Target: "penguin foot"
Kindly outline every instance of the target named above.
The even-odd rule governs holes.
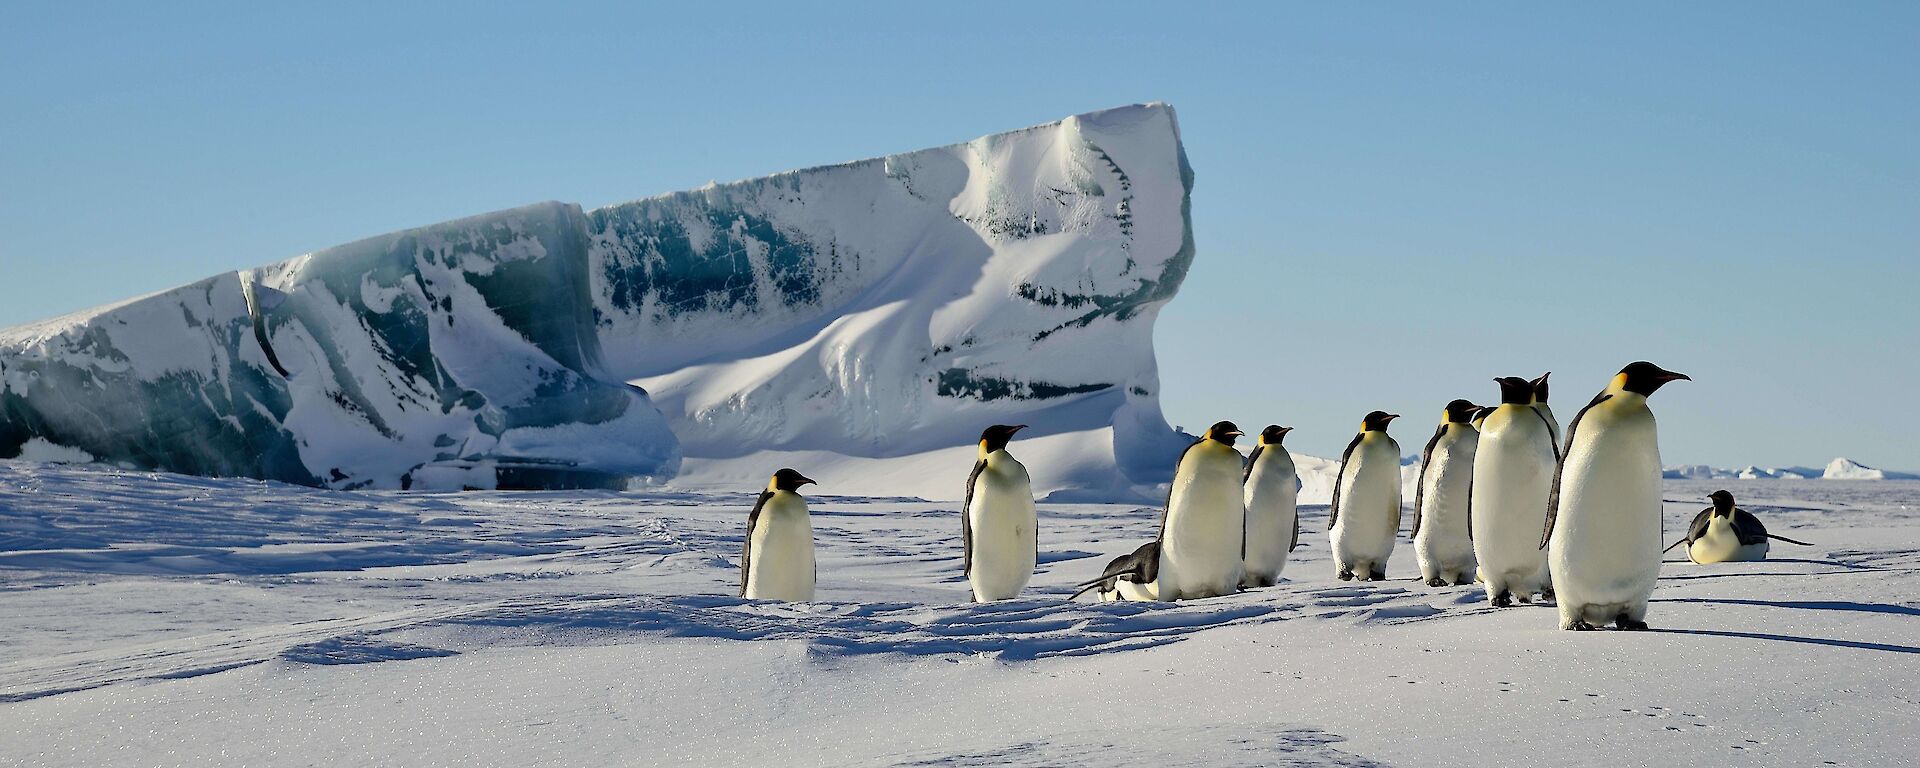
[[[1534,595],[1531,593],[1524,593],[1518,596],[1521,603],[1530,604],[1534,603]]]
[[[1544,601],[1553,601],[1557,602],[1555,591],[1550,587],[1543,587],[1540,592],[1540,599]]]
[[[1370,571],[1366,581],[1384,581],[1387,579],[1384,571]]]
[[[1597,628],[1583,619],[1575,621],[1565,628],[1573,631],[1592,631]]]
[[[1463,576],[1453,582],[1453,586],[1469,586],[1474,583],[1472,578]]]
[[[1633,620],[1623,613],[1616,618],[1615,623],[1617,629],[1629,631],[1646,631],[1650,629],[1646,622]]]
[[[1348,581],[1354,579],[1354,573],[1349,569],[1341,569],[1337,575],[1338,579],[1342,581]]]
[[[1447,582],[1443,579],[1437,576],[1426,581],[1427,586],[1432,587],[1442,587],[1447,586]]]
[[[1494,596],[1491,600],[1491,606],[1498,608],[1505,608],[1512,607],[1513,602],[1511,593],[1504,591]]]

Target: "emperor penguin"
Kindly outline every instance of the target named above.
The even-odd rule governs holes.
[[[1628,365],[1569,423],[1566,455],[1556,474],[1540,546],[1550,548],[1549,555],[1562,629],[1587,630],[1611,620],[1620,629],[1645,630],[1648,601],[1658,578],[1661,559],[1662,474],[1656,420],[1646,401],[1664,383],[1690,378],[1642,360]]]
[[[1549,426],[1555,446],[1563,446],[1561,427],[1548,404],[1548,396],[1549,392],[1548,379],[1551,373],[1550,371],[1529,382],[1533,392],[1533,397],[1529,405],[1539,412]]]
[[[1469,504],[1479,432],[1470,421],[1481,408],[1464,399],[1457,399],[1447,404],[1438,427],[1423,449],[1416,489],[1413,524],[1414,545],[1422,575],[1428,586],[1465,585],[1473,583],[1476,563],[1471,534]]]
[[[1242,433],[1230,420],[1213,424],[1202,439],[1189,446],[1177,462],[1158,541],[1157,598],[1167,601],[1227,595],[1238,591],[1243,569],[1246,514],[1242,489],[1244,460],[1233,444]]]
[[[1472,472],[1469,497],[1472,544],[1488,599],[1494,607],[1510,607],[1515,597],[1528,602],[1547,589],[1548,568],[1534,532],[1545,522],[1559,451],[1547,418],[1532,405],[1534,390],[1530,381],[1512,376],[1495,378],[1501,389],[1501,404],[1488,416],[1479,435]]]
[[[1296,505],[1300,484],[1293,459],[1281,442],[1292,427],[1270,425],[1261,432],[1258,444],[1251,453],[1245,470],[1243,496],[1246,509],[1244,573],[1241,582],[1243,588],[1267,587],[1276,584],[1292,549],[1298,546],[1299,529]]]
[[[1732,494],[1724,489],[1709,495],[1712,506],[1701,511],[1693,520],[1685,537],[1668,546],[1667,551],[1685,542],[1688,546],[1687,553],[1691,561],[1698,564],[1765,560],[1769,549],[1769,538],[1805,546],[1813,546],[1808,543],[1768,533],[1759,519],[1743,509],[1737,508]]]
[[[1343,452],[1330,507],[1329,520],[1332,547],[1339,580],[1384,580],[1388,560],[1395,544],[1401,517],[1400,447],[1387,433],[1388,423],[1399,415],[1374,410],[1364,417],[1362,427]]]
[[[1494,406],[1480,406],[1473,415],[1471,422],[1472,426],[1478,431],[1483,431],[1485,420],[1498,408]]]
[[[1006,447],[1013,435],[1027,425],[993,425],[984,430],[978,444],[978,458],[967,480],[963,508],[964,569],[976,603],[1015,598],[1030,580],[1037,563],[1037,515],[1028,473],[1024,465],[1009,454]]]
[[[806,500],[797,492],[801,486],[816,482],[789,468],[782,468],[774,474],[749,515],[741,560],[741,595],[747,599],[809,601],[814,598],[817,573],[813,537]]]
[[[1096,591],[1100,601],[1158,601],[1156,581],[1160,558],[1160,542],[1156,540],[1142,545],[1132,552],[1113,559],[1099,577],[1075,585],[1080,588],[1069,597],[1070,601],[1089,591]]]

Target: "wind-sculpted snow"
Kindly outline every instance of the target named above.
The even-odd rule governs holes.
[[[1041,557],[1030,588],[1015,600],[975,605],[962,575],[955,504],[914,500],[812,496],[821,600],[795,604],[737,598],[741,536],[754,495],[676,491],[456,492],[315,489],[272,483],[0,460],[0,766],[190,765],[382,764],[408,754],[437,765],[1038,765],[1531,765],[1550,752],[1567,765],[1723,765],[1731,753],[1757,765],[1896,764],[1920,746],[1911,729],[1885,728],[1913,712],[1915,585],[1920,579],[1920,482],[1676,481],[1666,484],[1665,530],[1675,537],[1716,488],[1728,487],[1771,528],[1815,546],[1778,546],[1767,561],[1696,566],[1670,553],[1654,595],[1654,632],[1561,633],[1550,605],[1493,609],[1473,586],[1426,588],[1404,563],[1381,584],[1336,581],[1321,506],[1314,504],[1280,586],[1179,604],[1065,602],[1074,585],[1157,531],[1157,509],[1129,505],[1041,503]]]
[[[1147,104],[1097,112],[973,142],[703,188],[588,211],[551,202],[378,237],[62,318],[0,332],[0,457],[78,458],[203,475],[257,477],[338,488],[617,486],[633,478],[670,479],[691,458],[690,486],[751,486],[790,452],[817,452],[809,473],[848,492],[955,496],[959,480],[930,484],[914,459],[970,444],[985,423],[1029,423],[1028,438],[1057,438],[1053,461],[1034,466],[1039,491],[1109,497],[1165,480],[1183,440],[1162,419],[1151,339],[1154,316],[1179,286],[1195,253],[1188,213],[1191,179],[1171,107]],[[863,470],[836,471],[836,460],[856,460]]]
[[[1183,443],[1161,417],[1151,340],[1153,316],[1174,294],[1194,256],[1187,197],[1192,183],[1171,108],[1153,105],[1110,110],[958,145],[791,173],[612,206],[592,212],[596,307],[610,368],[644,385],[677,428],[696,485],[748,483],[787,452],[822,451],[864,460],[838,473],[814,456],[807,472],[832,489],[952,497],[962,486],[956,477],[937,484],[877,482],[890,471],[871,462],[972,444],[985,423],[1029,423],[1025,438],[1076,435],[1060,461],[1032,463],[1038,490],[1105,489],[1165,481]],[[970,455],[944,462],[964,474]]]

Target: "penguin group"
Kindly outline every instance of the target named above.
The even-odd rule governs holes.
[[[1586,630],[1610,623],[1622,630],[1646,630],[1647,605],[1661,566],[1661,466],[1656,423],[1647,399],[1665,384],[1690,378],[1645,361],[1626,365],[1569,423],[1564,437],[1548,403],[1548,378],[1498,377],[1499,405],[1481,406],[1463,398],[1449,402],[1421,452],[1410,527],[1422,582],[1431,587],[1482,584],[1489,604],[1498,608],[1538,599],[1555,601],[1562,629]],[[1272,424],[1261,431],[1250,455],[1243,458],[1235,443],[1245,435],[1232,421],[1215,423],[1177,459],[1156,538],[1109,562],[1097,577],[1079,583],[1069,601],[1091,591],[1101,601],[1202,599],[1276,585],[1299,538],[1298,474],[1283,441],[1292,428]],[[963,574],[976,603],[1017,598],[1025,588],[1038,562],[1038,520],[1028,471],[1007,449],[1022,425],[992,425],[982,432],[960,514]],[[1397,413],[1369,412],[1342,454],[1327,518],[1336,579],[1384,581],[1402,517],[1400,446],[1387,432]],[[741,564],[741,595],[750,599],[811,600],[817,575],[806,506],[797,489],[813,481],[791,469],[776,471],[749,516]],[[1770,539],[1802,543],[1767,533],[1759,521],[1719,490],[1682,540],[1697,563],[1763,559]]]

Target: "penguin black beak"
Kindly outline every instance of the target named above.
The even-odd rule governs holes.
[[[796,487],[809,484],[816,484],[818,483],[814,480],[801,475],[797,484]]]
[[[1385,417],[1385,421],[1389,422],[1400,417],[1400,415],[1396,414],[1390,414]]]
[[[1678,380],[1682,380],[1691,381],[1691,378],[1686,374],[1670,371],[1666,371],[1658,376],[1658,380],[1663,383]]]
[[[1245,435],[1243,432],[1235,430],[1236,431],[1229,431],[1223,434],[1229,437],[1236,437]]]
[[[1028,427],[1028,425],[1022,424],[1012,426],[1008,434],[1015,433]]]

